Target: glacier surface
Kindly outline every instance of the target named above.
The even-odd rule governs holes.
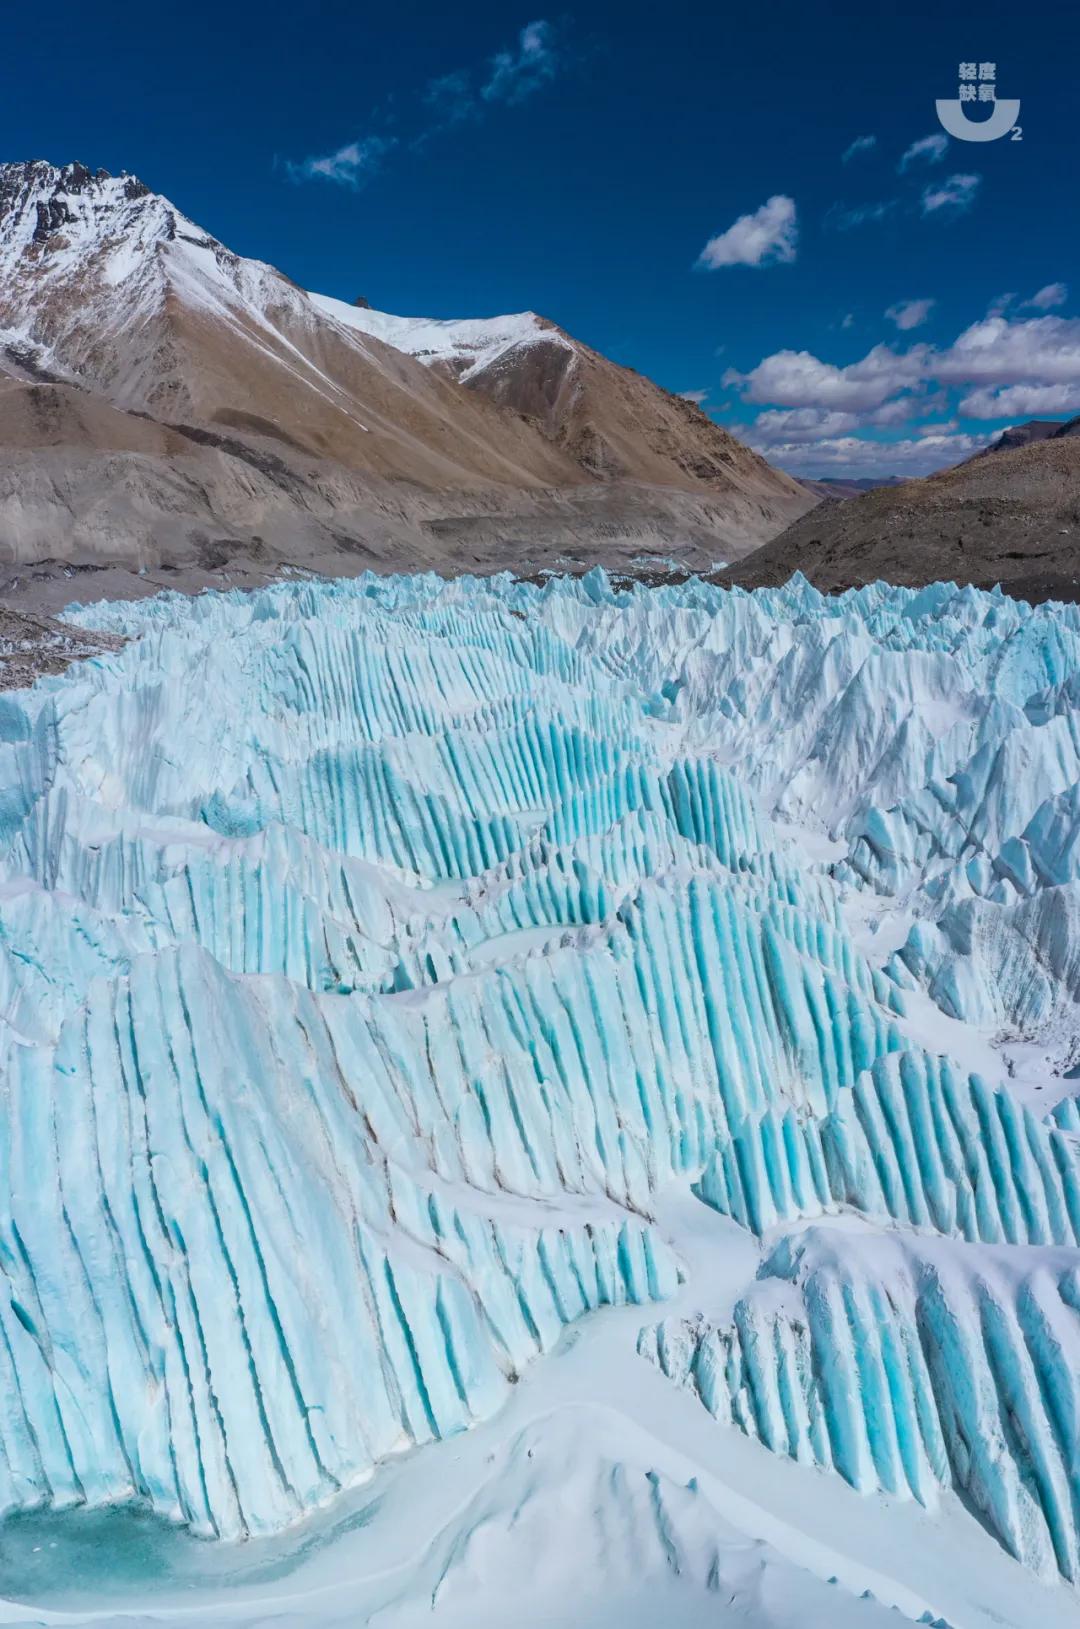
[[[406,1449],[437,1479],[453,1439],[496,1429],[562,1372],[577,1321],[626,1333],[627,1391],[657,1383],[729,1457],[738,1438],[802,1466],[843,1510],[848,1491],[955,1515],[965,1542],[997,1544],[1048,1588],[1080,1570],[1080,607],[1030,607],[974,590],[868,588],[828,601],[802,581],[750,595],[700,583],[618,591],[598,572],[582,580],[369,578],[87,608],[70,619],[126,637],[125,646],[0,701],[0,1513],[140,1508],[205,1539],[267,1541],[390,1480]],[[554,1490],[599,1513],[583,1565],[672,1577],[705,1594],[746,1582],[726,1538],[741,1519],[694,1464],[639,1442],[632,1470],[612,1428],[574,1428],[556,1404],[544,1430],[524,1418],[490,1456],[502,1469],[431,1527],[422,1595],[483,1604],[462,1568],[506,1499],[551,1539]],[[663,1218],[672,1193],[712,1222],[724,1273]],[[834,1564],[774,1523],[753,1535],[792,1563],[828,1582]],[[874,1577],[868,1593],[932,1622],[941,1603]],[[820,1622],[876,1623],[878,1606],[832,1593]],[[753,1591],[740,1622],[789,1622]]]

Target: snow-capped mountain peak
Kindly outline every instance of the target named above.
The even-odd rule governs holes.
[[[67,277],[99,259],[103,253],[111,257],[106,276],[116,284],[156,245],[184,237],[209,245],[215,242],[165,200],[132,175],[113,176],[103,168],[93,172],[78,161],[58,167],[43,161],[0,165],[0,273],[6,282],[32,271],[39,281]]]
[[[199,444],[221,448],[222,432],[268,436],[294,453],[432,492],[497,488],[533,492],[623,481],[685,493],[699,505],[724,496],[733,536],[756,541],[809,506],[809,495],[705,417],[644,379],[610,362],[534,312],[460,321],[394,316],[308,293],[269,264],[239,256],[134,176],[37,161],[0,166],[0,369],[14,379],[74,383],[111,406],[198,433]],[[310,467],[293,478],[293,491],[312,479]],[[253,466],[265,475],[266,455],[260,451]]]

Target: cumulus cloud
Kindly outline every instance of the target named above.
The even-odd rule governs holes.
[[[930,184],[924,189],[921,202],[923,216],[936,213],[957,214],[965,212],[972,206],[981,183],[981,177],[974,174],[954,174],[938,185]]]
[[[741,216],[724,232],[710,239],[699,256],[698,266],[714,269],[739,265],[758,266],[773,263],[789,263],[795,260],[798,233],[796,207],[792,198],[782,195],[774,195],[754,213]]]
[[[886,310],[885,315],[900,331],[908,331],[925,323],[936,301],[930,297],[926,299],[914,299],[896,303]]]
[[[709,392],[705,389],[693,389],[685,391],[679,393],[680,398],[700,406],[708,399]]]
[[[946,451],[965,457],[963,431],[956,429],[955,414],[970,420],[1015,420],[1035,416],[1062,418],[1080,413],[1080,320],[1049,314],[1025,317],[988,316],[970,325],[946,348],[917,342],[906,349],[879,344],[855,362],[841,367],[805,351],[782,350],[764,358],[748,372],[728,371],[723,384],[737,389],[745,402],[764,407],[748,430],[752,443],[788,468],[795,448],[809,449],[807,456],[828,444],[844,444],[844,458],[851,453],[851,442],[875,448],[867,457],[887,456],[907,443],[882,440],[882,432],[915,419],[933,419],[908,437],[934,452],[937,467],[947,462]]]
[[[928,425],[927,432],[898,441],[881,441],[852,436],[832,436],[813,443],[792,442],[787,444],[758,445],[750,433],[750,445],[793,475],[810,478],[824,476],[857,477],[922,476],[957,463],[988,444],[989,436],[944,433]]]
[[[1029,385],[1015,385],[996,390],[981,388],[964,397],[959,404],[959,410],[968,417],[981,419],[1069,416],[1080,412],[1080,382],[1073,384]]]
[[[762,445],[807,443],[861,429],[890,427],[907,421],[926,406],[913,397],[906,397],[866,412],[852,412],[815,408],[771,409],[757,415],[752,430],[756,442]]]
[[[480,94],[484,101],[518,103],[532,95],[555,76],[558,65],[552,26],[545,19],[528,23],[521,31],[515,48],[498,52],[491,60],[489,76],[481,88]]]
[[[784,350],[767,357],[745,375],[729,369],[724,378],[724,385],[740,387],[745,401],[795,407],[821,407],[863,413],[882,406],[890,398],[925,381],[928,346],[916,346],[903,353],[879,344],[857,363],[842,367],[822,361],[807,351]]]
[[[856,137],[842,155],[842,162],[846,164],[855,158],[866,155],[876,147],[877,139],[874,134]]]
[[[942,161],[948,147],[948,137],[942,132],[936,132],[913,142],[903,153],[898,165],[898,173],[904,173],[911,165],[921,163],[933,164]]]
[[[294,181],[323,180],[357,189],[364,185],[381,167],[386,154],[396,145],[396,139],[370,136],[349,142],[330,154],[310,157],[298,162],[288,161],[285,166],[287,174]]]
[[[842,368],[803,351],[782,350],[766,357],[747,373],[727,370],[724,385],[738,387],[745,401],[779,407],[813,407],[865,413],[930,387],[975,387],[968,400],[989,404],[991,391],[1000,393],[1013,387],[1080,387],[1080,320],[1049,315],[1012,321],[1004,317],[987,317],[967,327],[948,348],[939,349],[921,342],[901,351],[882,344],[874,347],[861,359]],[[1012,415],[1018,396],[993,414],[980,410],[979,417]]]
[[[1080,319],[1049,316],[1010,321],[1003,317],[986,317],[963,332],[949,349],[934,361],[935,376],[944,384],[973,384],[996,388],[1012,385],[1070,385],[1080,382]]]
[[[1054,282],[1043,287],[1024,303],[1028,307],[1046,311],[1064,305],[1068,297],[1068,288],[1063,282]]]

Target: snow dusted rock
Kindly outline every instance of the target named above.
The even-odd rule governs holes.
[[[803,583],[749,597],[700,584],[620,593],[596,573],[577,583],[378,578],[92,608],[93,623],[128,642],[0,707],[0,1373],[0,1508],[137,1500],[204,1535],[275,1533],[404,1448],[462,1431],[497,1410],[514,1381],[584,1312],[672,1296],[683,1268],[654,1219],[661,1190],[676,1183],[768,1241],[769,1265],[719,1332],[677,1322],[642,1344],[715,1411],[785,1453],[838,1469],[857,1486],[932,1496],[942,1482],[960,1488],[1007,1547],[1039,1571],[1077,1572],[1074,1350],[1080,1235],[1080,1147],[1071,1108],[1036,1113],[997,1075],[945,1057],[927,994],[952,1017],[1028,1033],[1072,1021],[1078,940],[1069,855],[1078,612],[1031,611],[997,595],[870,588],[829,603]],[[887,971],[866,955],[865,921],[901,897],[916,925]],[[846,1211],[851,1228],[802,1225]]]

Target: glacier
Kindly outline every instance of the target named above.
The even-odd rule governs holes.
[[[832,1489],[938,1511],[960,1496],[962,1522],[1049,1585],[1080,1570],[1080,607],[1032,607],[974,589],[869,587],[828,600],[803,581],[752,595],[696,581],[651,588],[584,579],[374,577],[71,608],[67,619],[125,643],[0,701],[0,1514],[141,1509],[200,1538],[260,1544],[428,1463],[436,1480],[450,1443],[510,1421],[585,1329],[629,1330],[627,1387],[691,1403],[723,1456],[738,1437]],[[539,1464],[592,1510],[602,1486],[621,1523],[646,1523],[618,1566],[691,1575],[706,1594],[739,1570],[715,1535],[733,1517],[716,1486],[648,1447],[632,1477],[610,1429],[580,1428],[596,1461],[574,1463],[575,1432],[560,1412],[527,1450],[525,1425],[491,1452],[523,1509],[547,1511]],[[453,1576],[493,1498],[475,1486],[431,1552]],[[727,1276],[667,1220],[674,1193],[715,1232]],[[890,1602],[917,1617],[910,1589]]]

